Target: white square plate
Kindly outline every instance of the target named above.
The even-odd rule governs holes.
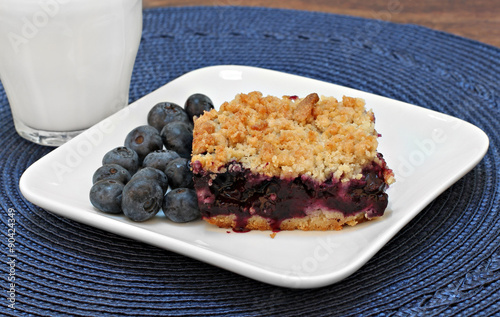
[[[32,203],[62,216],[191,257],[263,282],[291,288],[308,288],[319,287],[334,283],[350,275],[362,266],[430,202],[474,167],[485,154],[490,142],[484,132],[471,124],[450,116],[398,101],[325,82],[274,71],[250,67],[229,65],[203,68],[183,75],[101,122],[42,158],[27,169],[20,180],[21,193]],[[204,93],[218,105],[233,98],[237,93],[247,93],[255,90],[276,96],[289,95],[305,96],[312,92],[341,99],[343,95],[364,98],[368,109],[373,109],[376,117],[376,129],[381,134],[379,150],[395,173],[397,182],[388,190],[389,204],[385,215],[380,219],[332,232],[279,232],[273,240],[269,231],[261,232],[235,233],[209,225],[202,221],[185,224],[176,224],[168,221],[161,212],[154,219],[141,223],[130,222],[123,216],[106,215],[93,208],[88,197],[93,172],[100,166],[103,155],[112,148],[122,145],[127,133],[136,126],[146,124],[147,111],[158,102],[169,101],[182,105],[191,93]]]

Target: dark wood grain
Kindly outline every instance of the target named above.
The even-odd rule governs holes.
[[[500,47],[500,0],[494,0],[370,0],[287,0],[253,0],[247,1],[237,0],[142,0],[145,8],[168,6],[198,6],[202,5],[213,6],[231,5],[240,6],[257,6],[277,8],[284,8],[334,13],[378,19],[399,23],[407,23],[420,25],[476,40],[493,46]]]

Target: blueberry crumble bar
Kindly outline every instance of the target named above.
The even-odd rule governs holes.
[[[219,227],[232,228],[236,231],[261,230],[340,230],[345,224],[353,226],[361,222],[382,216],[388,204],[387,187],[394,182],[394,174],[387,166],[383,157],[377,150],[379,136],[374,127],[375,118],[371,111],[366,111],[364,100],[358,98],[344,97],[339,101],[332,97],[320,97],[315,92],[301,99],[296,96],[285,96],[280,98],[255,92],[237,95],[234,100],[222,104],[219,111],[211,110],[195,120],[191,163],[199,206],[204,220]]]

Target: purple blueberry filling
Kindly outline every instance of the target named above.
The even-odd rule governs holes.
[[[341,212],[346,216],[355,215],[361,212],[365,213],[367,218],[382,216],[388,204],[388,198],[384,191],[388,187],[383,178],[385,167],[374,163],[364,168],[362,172],[363,177],[359,180],[353,180],[343,183],[331,178],[324,182],[320,183],[306,176],[293,179],[282,179],[278,177],[269,177],[252,173],[249,169],[243,168],[240,163],[234,162],[228,163],[225,167],[226,172],[216,173],[204,171],[199,162],[193,162],[194,183],[202,216],[208,218],[220,215],[236,215],[237,228],[244,229],[249,218],[255,215],[261,216],[267,219],[274,230],[278,230],[282,221],[292,218],[300,218],[306,216],[308,211],[323,209]]]

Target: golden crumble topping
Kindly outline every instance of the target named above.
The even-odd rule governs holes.
[[[264,96],[259,92],[237,95],[234,100],[222,104],[219,111],[213,110],[195,120],[192,162],[199,161],[205,170],[216,172],[226,164],[234,160],[239,162],[254,173],[285,178],[293,178],[306,174],[319,181],[324,181],[333,174],[335,178],[345,181],[354,178],[361,178],[362,168],[372,161],[377,161],[377,134],[375,130],[373,112],[365,110],[365,101],[359,98],[343,97],[341,102],[332,97],[319,97],[315,92],[302,99],[288,96],[281,98],[270,96]]]

